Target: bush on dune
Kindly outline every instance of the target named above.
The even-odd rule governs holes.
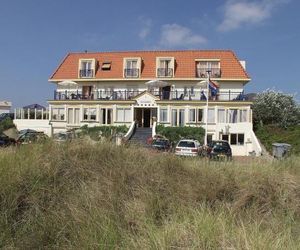
[[[299,229],[300,211],[300,185],[299,158],[293,158],[286,162],[262,165],[258,164],[238,165],[231,163],[211,163],[204,161],[176,158],[172,155],[151,154],[143,149],[120,147],[109,144],[78,144],[74,143],[62,144],[47,143],[40,145],[29,145],[19,148],[10,148],[0,151],[0,243],[2,248],[20,248],[24,249],[45,248],[74,248],[78,249],[95,248],[114,249],[118,248],[133,249],[166,248],[197,248],[204,249],[227,248],[241,249],[246,248],[270,249],[294,248],[300,245]]]

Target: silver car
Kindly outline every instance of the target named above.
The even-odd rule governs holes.
[[[175,149],[175,155],[182,156],[198,156],[199,154],[201,145],[200,145],[199,141],[190,139],[183,139],[179,141]]]

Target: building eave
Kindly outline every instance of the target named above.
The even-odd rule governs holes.
[[[49,82],[54,83],[62,82],[63,81],[68,80],[76,82],[109,82],[122,81],[126,82],[135,81],[137,82],[140,81],[142,82],[151,80],[156,79],[164,81],[199,81],[206,80],[206,78],[157,78],[153,77],[155,78],[86,78],[62,79],[48,79]],[[251,81],[251,78],[211,78],[211,80],[216,81],[221,81],[228,82],[226,81],[235,82],[243,82],[247,83],[247,82]]]

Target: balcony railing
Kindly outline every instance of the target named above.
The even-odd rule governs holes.
[[[157,71],[157,76],[160,77],[173,77],[173,69],[171,68],[158,68]]]
[[[84,101],[91,100],[107,101],[112,100],[132,100],[136,96],[140,94],[145,91],[139,90],[135,90],[113,91],[97,90],[99,91],[94,91],[88,95],[84,95],[79,91],[63,91],[65,92],[54,91],[54,100],[86,100]],[[150,93],[157,97],[161,100],[167,100],[190,101],[206,101],[206,96],[205,92],[199,90],[189,91],[185,91],[175,90],[173,91],[150,91]],[[244,92],[239,92],[231,91],[221,92],[214,96],[209,95],[209,100],[216,101],[244,101],[246,100]]]
[[[139,77],[139,69],[137,68],[128,68],[124,69],[124,76],[127,78],[135,78]]]
[[[196,77],[202,78],[206,78],[207,76],[207,71],[210,71],[210,77],[213,78],[220,78],[221,76],[221,69],[219,68],[197,68],[196,73]]]
[[[92,78],[94,75],[94,70],[92,69],[81,69],[80,72],[80,78]]]

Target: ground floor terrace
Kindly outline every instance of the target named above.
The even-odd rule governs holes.
[[[114,126],[125,125],[129,127],[135,122],[137,127],[152,128],[159,124],[166,126],[178,127],[191,126],[205,128],[207,123],[208,140],[226,140],[231,144],[234,155],[251,155],[254,151],[256,155],[260,154],[260,148],[257,140],[252,128],[252,116],[251,103],[243,101],[235,102],[209,101],[207,109],[206,101],[196,101],[162,100],[158,97],[146,91],[131,100],[107,100],[103,101],[81,100],[57,100],[49,101],[49,110],[43,111],[26,111],[15,110],[16,118],[15,123],[24,129],[24,126],[33,127],[32,120],[40,120],[44,127],[48,127],[47,133],[51,135],[63,131],[84,126]]]

